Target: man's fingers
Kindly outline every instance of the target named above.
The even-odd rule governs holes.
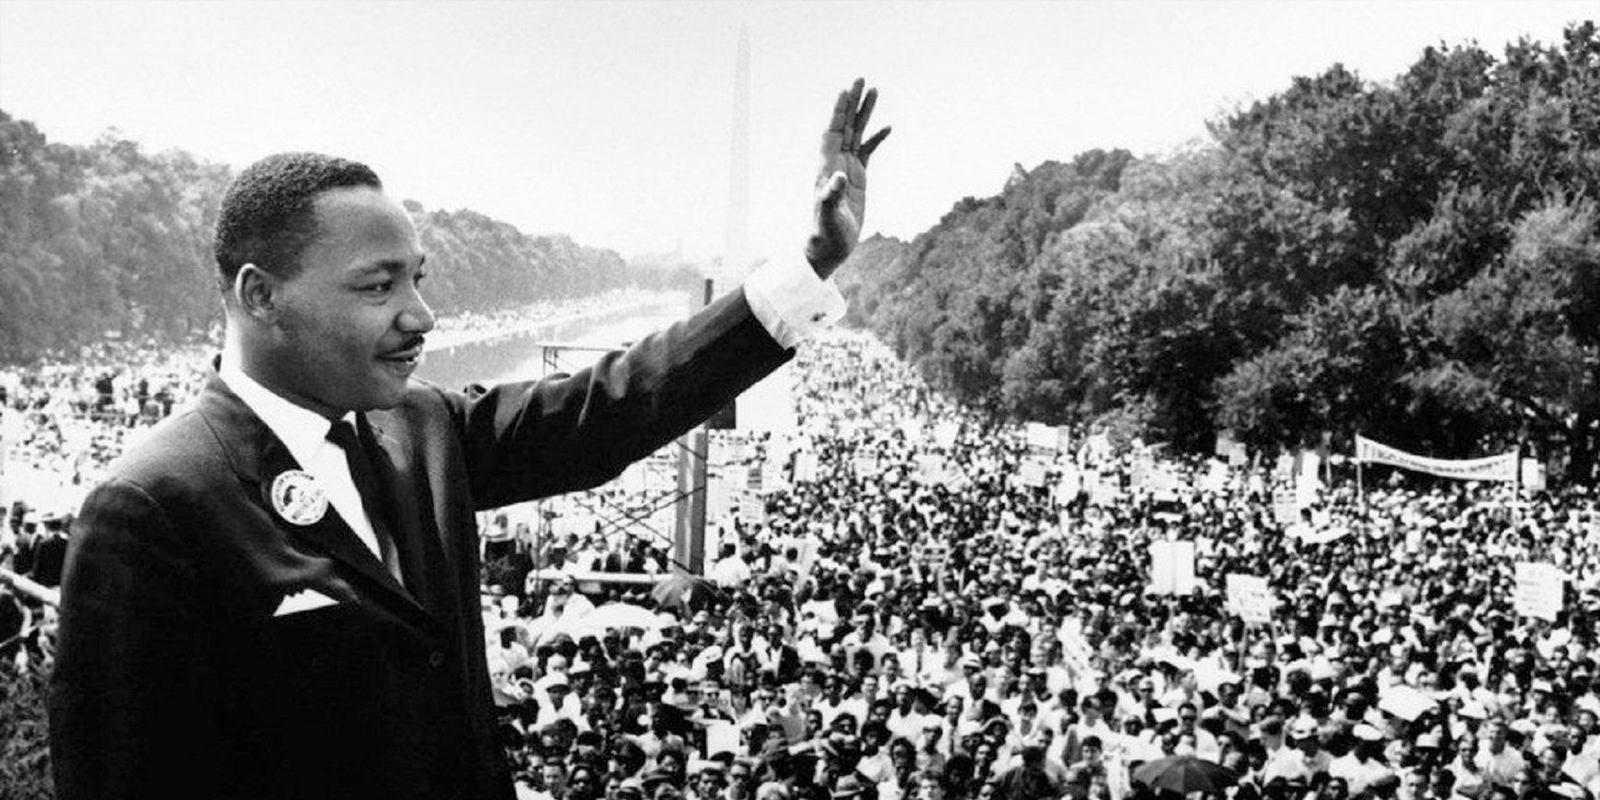
[[[881,142],[888,136],[893,128],[886,126],[861,145],[858,151],[858,157],[864,167],[872,154]]]
[[[865,80],[858,78],[847,91],[841,142],[840,147],[843,152],[852,152],[859,144],[860,129],[857,111],[860,102]]]
[[[846,124],[847,117],[852,109],[851,103],[850,90],[844,90],[839,93],[828,130],[828,133],[843,134]]]
[[[857,148],[861,147],[860,136],[866,130],[877,99],[877,90],[873,88],[866,91],[865,96],[855,117],[853,125],[854,141],[847,142],[849,146]]]

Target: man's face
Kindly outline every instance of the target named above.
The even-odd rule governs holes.
[[[748,790],[753,779],[752,771],[749,766],[742,764],[736,764],[729,770],[729,777],[730,785],[736,788],[742,793]]]
[[[700,774],[698,782],[702,797],[709,797],[713,795],[722,788],[722,774],[713,770],[705,770]]]
[[[420,361],[424,334],[433,328],[434,314],[418,293],[424,258],[415,229],[404,209],[377,189],[358,187],[325,191],[314,203],[319,234],[301,251],[299,273],[286,280],[274,280],[275,329],[261,365],[268,387],[305,407],[327,415],[342,415],[345,411],[395,407],[401,399],[408,379]]]

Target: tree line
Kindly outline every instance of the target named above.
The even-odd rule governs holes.
[[[1209,138],[1175,153],[1146,158],[1100,149],[1015,172],[997,196],[959,201],[937,225],[908,242],[879,238],[863,243],[848,274],[856,322],[877,331],[941,390],[995,413],[1051,423],[1078,423],[1203,451],[1220,429],[1264,448],[1348,442],[1357,432],[1441,456],[1476,455],[1518,443],[1566,453],[1574,474],[1590,475],[1600,424],[1600,38],[1590,22],[1568,26],[1558,44],[1517,41],[1498,59],[1475,44],[1432,47],[1392,82],[1370,83],[1338,64],[1211,123]]]
[[[47,353],[66,353],[109,336],[155,344],[187,341],[214,328],[221,316],[211,246],[218,204],[233,171],[180,150],[150,153],[112,131],[87,147],[52,142],[31,123],[0,112],[0,362],[22,363]],[[471,210],[425,210],[421,204],[406,200],[433,268],[424,291],[439,313],[487,312],[543,300],[584,296],[627,285],[661,288],[694,286],[698,272],[683,265],[631,267],[614,251],[577,244],[565,235],[535,236]]]

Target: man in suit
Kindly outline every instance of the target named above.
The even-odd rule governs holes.
[[[841,313],[842,300],[826,280],[857,243],[864,206],[865,162],[887,131],[861,138],[876,97],[858,81],[840,96],[824,139],[814,232],[805,249],[810,266],[761,272],[702,312],[574,375],[460,393],[410,379],[434,316],[418,293],[426,260],[409,217],[366,166],[310,153],[272,156],[241,172],[223,198],[215,244],[226,316],[225,352],[198,401],[156,428],[85,501],[66,560],[58,663],[49,699],[52,755],[61,800],[124,798],[511,798],[511,782],[494,734],[479,601],[476,511],[598,485],[693,426],[787,359],[806,329]]]

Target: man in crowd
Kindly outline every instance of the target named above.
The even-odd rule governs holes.
[[[462,394],[409,380],[435,318],[419,292],[426,259],[409,216],[368,167],[314,154],[283,154],[258,161],[235,178],[221,203],[215,247],[226,318],[224,354],[196,406],[164,422],[87,498],[67,555],[59,660],[50,695],[50,731],[58,797],[509,798],[512,786],[496,742],[479,609],[476,511],[598,485],[705,418],[793,355],[793,347],[816,325],[838,315],[843,301],[825,281],[856,246],[864,210],[865,164],[888,130],[863,137],[877,95],[858,81],[840,96],[825,135],[807,266],[775,265],[697,315],[575,374]]]

